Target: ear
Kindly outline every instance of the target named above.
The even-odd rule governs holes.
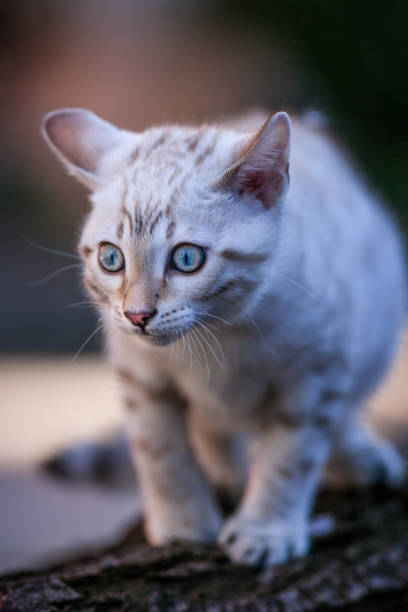
[[[268,119],[259,131],[250,137],[238,154],[238,158],[233,164],[221,177],[217,182],[219,187],[232,189],[239,194],[247,193],[262,201],[263,205],[268,209],[274,206],[287,187],[289,180],[288,167],[290,147],[290,134],[291,130],[289,117],[285,112],[281,112]]]
[[[92,190],[94,190],[104,182],[104,175],[102,165],[102,161],[105,155],[120,143],[121,131],[113,125],[99,117],[90,111],[83,109],[63,109],[49,112],[44,118],[42,126],[42,134],[53,151],[63,162],[70,173]]]

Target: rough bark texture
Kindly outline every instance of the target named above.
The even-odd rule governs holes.
[[[323,493],[318,502],[317,512],[335,516],[335,529],[331,534],[315,542],[309,556],[282,567],[256,570],[230,564],[220,550],[212,548],[177,544],[161,549],[153,549],[145,543],[140,526],[134,529],[121,544],[92,558],[74,561],[45,571],[4,576],[0,580],[0,608],[2,612],[21,611],[45,612],[58,611],[173,611],[263,611],[284,612],[342,610],[367,612],[408,610],[408,488],[395,494],[380,489],[368,492]]]

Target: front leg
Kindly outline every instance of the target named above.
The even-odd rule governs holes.
[[[227,521],[222,530],[219,541],[233,561],[251,565],[271,565],[283,563],[291,558],[305,555],[309,547],[308,526],[309,515],[323,467],[327,459],[331,443],[331,414],[329,409],[321,416],[300,422],[290,419],[278,421],[259,431],[253,443],[251,468],[249,482],[238,512]]]
[[[158,380],[155,386],[137,380],[133,374],[128,371],[120,370],[119,375],[123,383],[124,397],[129,417],[129,430],[132,453],[138,471],[143,497],[146,535],[152,545],[162,545],[176,539],[210,542],[216,539],[221,525],[221,518],[207,483],[200,470],[187,440],[186,409],[185,402],[171,383]]]

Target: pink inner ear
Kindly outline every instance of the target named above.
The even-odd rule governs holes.
[[[263,168],[253,166],[250,160],[245,160],[239,168],[235,177],[234,187],[238,194],[248,193],[261,200],[266,208],[271,208],[283,192],[288,182],[288,162],[282,164],[283,156],[282,154],[272,159],[265,156]]]
[[[262,171],[256,171],[255,170],[248,172],[238,173],[237,179],[238,187],[238,192],[241,196],[245,191],[248,191],[256,193],[260,191],[263,185],[264,179]]]
[[[253,144],[238,167],[233,180],[233,186],[240,195],[246,192],[261,200],[266,208],[271,208],[282,194],[288,182],[288,165],[290,126],[287,116],[278,115],[273,119],[268,121],[253,139]]]

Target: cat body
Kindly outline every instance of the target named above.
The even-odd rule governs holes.
[[[84,280],[99,309],[106,332],[110,356],[117,373],[127,414],[130,441],[144,496],[147,537],[156,546],[175,539],[219,541],[234,561],[255,565],[280,563],[307,552],[309,539],[308,520],[317,486],[325,469],[334,483],[370,485],[381,474],[388,484],[398,484],[403,475],[403,464],[392,447],[366,430],[360,419],[364,401],[378,386],[392,361],[404,321],[406,304],[404,258],[395,226],[332,141],[322,132],[297,119],[291,122],[284,112],[265,122],[256,116],[230,126],[163,126],[138,134],[120,130],[86,111],[73,109],[53,112],[45,118],[44,133],[52,148],[75,176],[91,188],[93,207],[81,236],[80,253],[84,261]],[[209,483],[243,494],[236,512],[224,523]]]

